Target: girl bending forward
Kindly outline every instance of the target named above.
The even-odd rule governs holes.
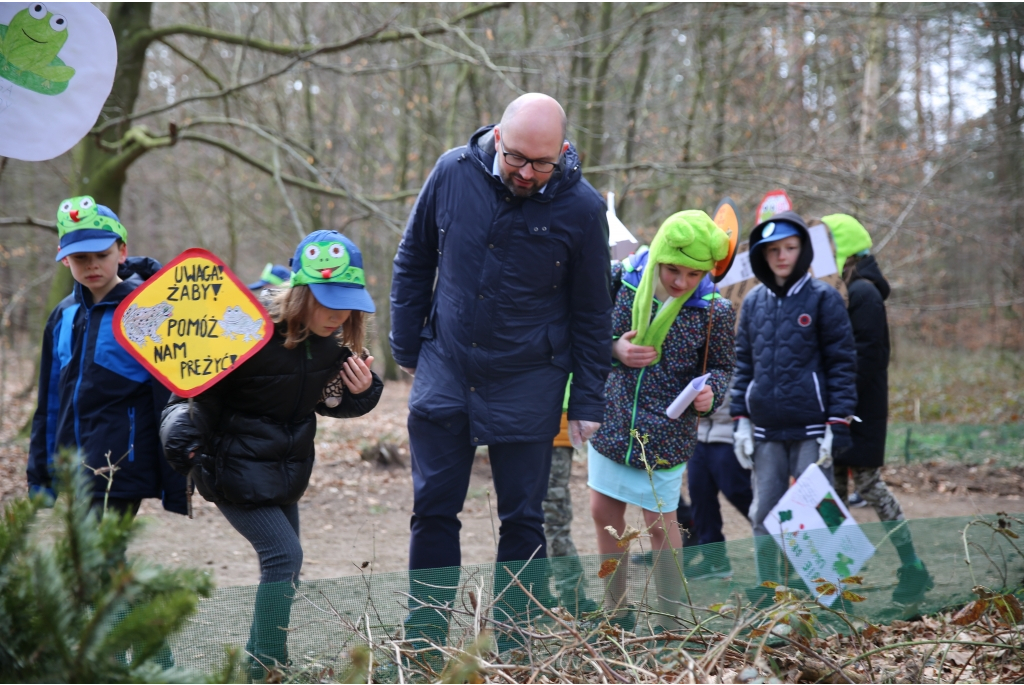
[[[376,407],[384,384],[370,369],[373,357],[361,360],[367,315],[376,309],[365,287],[361,254],[356,245],[336,231],[313,232],[299,244],[292,262],[291,286],[272,293],[269,307],[275,330],[269,342],[216,385],[194,398],[191,408],[186,399],[173,396],[162,414],[161,436],[168,460],[182,474],[190,475],[199,493],[218,507],[230,524],[252,544],[259,557],[261,575],[247,650],[252,659],[251,674],[262,682],[265,668],[287,663],[287,637],[294,583],[298,582],[303,556],[300,540],[298,502],[307,487],[313,466],[317,414],[339,418],[362,416]]]

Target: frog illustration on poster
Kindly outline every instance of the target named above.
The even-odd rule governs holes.
[[[815,464],[807,468],[765,518],[765,527],[783,550],[795,570],[809,587],[817,587],[819,578],[838,586],[844,578],[855,575],[875,552],[875,548],[856,522],[819,467]],[[838,595],[822,595],[816,598],[824,606],[831,606]]]
[[[117,64],[117,46],[109,21],[101,11],[90,3],[40,2],[2,2],[0,6],[0,155],[26,161],[43,161],[59,156],[79,142],[95,124],[112,87]]]
[[[200,248],[190,248],[181,253],[122,301],[115,311],[113,319],[114,334],[120,345],[172,392],[182,397],[194,397],[215,384],[268,343],[273,334],[273,324],[267,311],[256,297],[216,255]]]

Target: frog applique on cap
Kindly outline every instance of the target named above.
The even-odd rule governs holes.
[[[59,239],[59,250],[55,259],[59,261],[71,254],[87,252],[103,252],[119,239],[127,243],[127,231],[114,212],[105,206],[97,204],[91,196],[80,196],[62,200],[57,213],[57,224]]]
[[[336,310],[356,310],[374,314],[375,306],[366,288],[361,252],[353,242],[336,231],[320,230],[312,233],[300,243],[291,262],[291,286],[304,285],[308,286],[316,299],[322,306]]]

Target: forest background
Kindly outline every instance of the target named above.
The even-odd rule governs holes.
[[[286,263],[300,236],[321,227],[343,231],[363,249],[371,293],[378,305],[372,347],[385,378],[399,377],[387,344],[391,263],[409,210],[439,153],[465,142],[476,127],[497,121],[506,103],[524,91],[544,91],[563,103],[586,176],[600,192],[615,192],[618,215],[642,240],[649,240],[665,215],[684,208],[712,209],[724,194],[734,197],[748,232],[756,204],[766,191],[783,187],[805,218],[843,211],[857,216],[874,236],[876,254],[894,289],[889,305],[898,382],[894,382],[892,412],[896,419],[1016,423],[1024,412],[1024,237],[1024,6],[998,3],[850,4],[657,3],[321,4],[99,3],[110,19],[120,48],[116,84],[94,129],[73,151],[47,163],[27,163],[0,157],[0,385],[0,404],[32,396],[33,360],[46,315],[71,288],[70,271],[54,263],[56,205],[65,197],[87,193],[117,211],[130,232],[129,253],[167,261],[187,247],[200,246],[216,252],[246,281],[256,280],[265,262]],[[899,377],[900,363],[915,371]]]

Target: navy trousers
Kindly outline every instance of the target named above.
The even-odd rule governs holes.
[[[729,502],[746,517],[749,517],[753,496],[750,471],[742,468],[736,459],[732,443],[706,443],[698,442],[687,467],[688,485],[692,503],[692,513],[698,545],[724,541],[723,524],[718,496],[720,490]]]
[[[450,425],[463,427],[456,433],[440,424],[410,414],[408,420],[414,493],[409,562],[410,570],[461,566],[460,532],[461,524],[458,518],[467,494],[476,447],[470,440],[468,420],[452,421]],[[547,490],[551,460],[552,439],[541,442],[489,445],[489,455],[500,523],[497,562],[546,558],[543,503]]]
[[[410,543],[410,612],[405,621],[406,638],[414,640],[426,639],[435,644],[446,644],[449,615],[439,607],[451,606],[457,598],[451,575],[440,569],[461,565],[460,530],[458,515],[462,510],[467,493],[476,449],[470,438],[468,421],[464,418],[451,420],[442,425],[410,414],[408,420],[414,493]],[[500,523],[498,548],[493,586],[494,594],[503,598],[494,608],[495,619],[502,622],[515,621],[529,610],[527,596],[517,587],[508,587],[513,574],[523,566],[516,561],[547,558],[542,504],[547,493],[552,451],[552,439],[536,443],[495,444],[489,446],[489,455]],[[499,648],[508,648],[516,638],[502,632],[498,637]],[[534,586],[535,596],[546,595],[547,582],[541,581],[541,587]],[[546,569],[546,560],[540,567]]]

